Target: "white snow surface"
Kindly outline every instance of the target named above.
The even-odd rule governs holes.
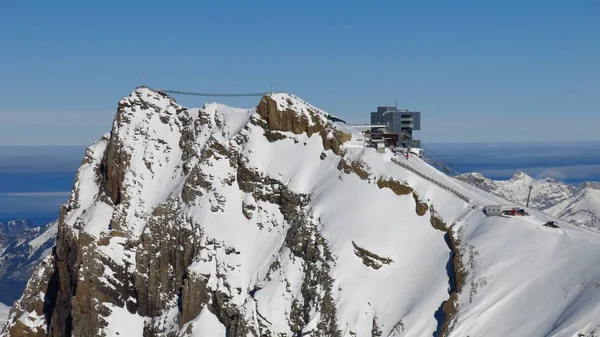
[[[10,309],[10,307],[0,302],[0,330],[5,325],[8,320],[9,313]]]
[[[330,150],[324,151],[320,134],[313,135],[285,133],[287,138],[269,143],[261,126],[248,122],[252,118],[260,118],[254,109],[238,109],[215,103],[207,104],[201,109],[183,109],[171,99],[145,88],[138,88],[124,102],[145,101],[151,108],[128,107],[122,113],[128,121],[114,124],[112,133],[88,149],[85,162],[80,169],[65,223],[98,238],[108,232],[110,219],[125,218],[127,237],[139,238],[154,207],[180,195],[186,176],[184,165],[201,165],[196,161],[183,164],[179,142],[185,130],[178,117],[199,120],[201,111],[211,125],[197,130],[194,148],[200,153],[208,142],[217,142],[241,153],[247,166],[283,183],[292,191],[309,195],[310,203],[305,210],[326,244],[334,260],[330,272],[337,327],[343,337],[371,336],[374,328],[380,329],[383,336],[432,336],[440,328],[436,313],[449,297],[450,280],[447,268],[452,256],[442,231],[434,229],[430,223],[430,210],[422,217],[415,213],[415,200],[411,194],[397,195],[389,189],[380,189],[376,184],[377,178],[384,177],[408,183],[423,201],[434,207],[460,242],[460,258],[467,274],[458,299],[458,310],[448,337],[571,336],[586,334],[600,326],[600,237],[597,232],[579,228],[561,221],[558,229],[542,227],[541,223],[554,218],[532,209],[529,217],[483,217],[481,205],[508,203],[504,199],[443,174],[416,157],[401,159],[424,174],[467,195],[471,200],[470,205],[443,188],[392,162],[392,153],[381,154],[357,140],[357,133],[345,146],[347,161],[363,161],[371,175],[365,180],[337,169],[340,158]],[[230,181],[237,175],[228,158],[215,153],[200,171],[211,179],[211,190],[184,207],[184,212],[204,229],[203,250],[189,269],[189,273],[208,275],[208,288],[227,294],[249,322],[262,322],[273,336],[293,336],[289,319],[293,300],[303,301],[302,286],[306,261],[293,255],[284,243],[289,226],[277,205],[255,199]],[[112,206],[103,201],[95,170],[110,140],[118,142],[131,159],[124,177],[126,205]],[[148,319],[113,305],[105,304],[112,311],[105,332],[107,336],[139,336]],[[206,308],[189,325],[193,336],[225,336],[227,328]],[[135,252],[127,254],[123,251],[124,238],[114,238],[99,251],[122,265],[135,263]],[[271,95],[284,110],[290,106],[299,114],[309,114],[308,110],[320,111],[292,95],[280,93]],[[393,261],[376,269],[366,266],[356,254],[353,244]],[[319,323],[323,312],[312,310],[303,330],[305,335]],[[250,220],[241,212],[243,204],[256,206]],[[247,143],[239,144],[235,135],[246,137]],[[279,267],[268,273],[275,261]]]
[[[530,185],[531,187],[530,206],[543,211],[550,215],[570,222],[583,227],[600,230],[600,182],[584,182],[578,186],[570,185],[552,178],[535,179],[521,171],[517,171],[510,180],[492,180],[479,173],[466,173],[457,177],[485,190],[522,205],[526,204]]]
[[[56,237],[58,230],[58,222],[57,220],[52,222],[46,230],[40,235],[34,239],[29,242],[29,244],[31,247],[32,251],[31,255],[32,255],[44,244],[55,237]]]
[[[105,304],[112,313],[106,318],[107,326],[102,332],[107,336],[143,336],[143,329],[146,319],[138,315],[129,313],[128,310],[109,303],[110,304]]]
[[[190,324],[192,328],[191,336],[198,337],[226,336],[226,328],[219,321],[215,315],[210,312],[207,308],[204,308],[198,317],[188,324]]]

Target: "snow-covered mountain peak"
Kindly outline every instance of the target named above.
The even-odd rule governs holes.
[[[297,96],[289,93],[272,93],[265,96],[265,99],[270,99],[274,101],[277,105],[277,109],[281,111],[290,110],[294,111],[300,116],[304,115],[310,119],[310,124],[317,122],[313,119],[317,116],[319,116],[323,122],[327,121],[330,114],[308,103]]]
[[[600,190],[600,182],[586,182],[588,181],[584,182],[581,185],[582,188],[588,188],[594,190]]]
[[[319,133],[325,130],[331,131],[336,130],[332,122],[333,116],[328,113],[309,104],[295,95],[284,93],[272,93],[262,97],[260,102],[257,107],[257,114],[267,123],[261,124],[268,132],[273,131],[291,132],[294,134],[300,134],[305,133],[310,137],[312,134]],[[273,136],[272,133],[266,136]],[[327,137],[331,137],[330,133]]]
[[[148,104],[157,108],[155,111],[159,112],[162,110],[166,109],[170,106],[178,106],[174,98],[158,90],[154,90],[148,87],[144,86],[140,86],[133,90],[130,94],[119,101],[119,105],[128,105],[138,103],[143,103]]]
[[[143,213],[150,211],[153,206],[146,202],[151,199],[165,200],[168,196],[168,182],[175,177],[165,176],[161,167],[170,168],[170,174],[175,174],[183,153],[179,143],[186,128],[192,127],[193,121],[187,109],[176,103],[172,98],[145,87],[139,87],[128,96],[120,101],[109,138],[104,137],[86,151],[84,162],[78,172],[70,202],[66,210],[69,214],[63,218],[67,225],[80,228],[82,223],[86,223],[85,231],[96,237],[109,229],[127,237],[131,234],[135,237],[139,236],[144,223]],[[95,208],[99,214],[82,212]],[[105,198],[97,199],[101,194],[105,194]],[[114,210],[110,207],[121,205]]]
[[[534,179],[525,172],[519,170],[514,173],[510,180],[509,180],[512,185],[525,185],[530,186]]]
[[[589,332],[600,322],[600,296],[591,280],[600,279],[600,238],[564,223],[557,230],[540,226],[551,217],[532,211],[531,217],[485,218],[481,206],[508,202],[443,174],[416,157],[406,158],[366,147],[359,133],[327,113],[290,94],[276,93],[263,96],[255,109],[239,109],[212,102],[199,109],[185,109],[169,97],[142,87],[121,102],[111,134],[87,149],[70,201],[61,211],[56,249],[36,270],[22,298],[13,307],[4,335],[145,336],[301,336],[314,337],[491,336],[555,336]]]
[[[104,219],[97,223],[104,223],[111,218],[109,227],[90,225],[93,214],[82,215],[78,211],[66,218],[69,225],[75,225],[75,221],[88,223],[85,231],[96,237],[108,230],[115,231],[127,237],[139,237],[145,222],[143,214],[149,213],[155,204],[166,201],[172,192],[172,186],[183,184],[190,169],[198,160],[197,154],[210,142],[226,142],[235,136],[248,137],[240,134],[250,123],[260,126],[271,141],[287,138],[286,133],[310,135],[335,128],[327,118],[328,114],[291,94],[277,93],[264,96],[256,109],[239,109],[216,103],[205,104],[203,108],[190,110],[178,104],[173,98],[145,87],[140,87],[120,101],[110,136],[102,138],[99,142],[88,149],[84,163],[77,177],[74,191],[68,209],[77,209],[81,211],[98,203],[97,196],[105,191],[107,198],[102,202],[108,206],[124,205],[110,211],[102,212]],[[335,151],[342,142],[337,141],[333,131],[321,136],[330,140]],[[80,193],[81,184],[87,186],[87,193]],[[97,165],[101,175],[96,175],[94,165]],[[96,187],[90,188],[91,179]]]
[[[115,118],[113,122],[113,128],[111,134],[114,136],[119,135],[123,138],[130,136],[133,140],[137,140],[139,136],[144,134],[143,126],[147,124],[147,127],[156,131],[164,131],[174,127],[181,127],[181,122],[177,119],[178,115],[187,113],[187,108],[180,105],[171,97],[161,92],[145,87],[138,87],[126,97],[120,100]],[[126,133],[133,132],[130,134]]]
[[[522,205],[526,204],[529,195],[530,205],[551,215],[574,223],[583,227],[600,229],[600,183],[594,182],[585,182],[577,186],[567,184],[550,177],[535,179],[521,172],[517,172],[510,180],[492,180],[478,173],[468,173],[457,176],[457,178],[481,189],[492,193]],[[530,185],[532,187],[530,197],[529,190]]]

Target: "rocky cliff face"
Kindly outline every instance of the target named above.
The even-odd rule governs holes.
[[[3,336],[381,336],[464,336],[472,323],[460,313],[478,317],[468,311],[478,299],[473,292],[482,287],[481,275],[490,270],[478,264],[478,243],[469,243],[469,232],[458,228],[468,221],[483,223],[476,207],[390,161],[391,153],[381,154],[362,145],[361,137],[342,124],[333,124],[329,115],[290,94],[266,94],[255,109],[237,109],[214,103],[192,110],[178,105],[171,97],[140,87],[120,102],[111,132],[87,150],[68,203],[61,209],[56,246],[35,270],[20,300],[13,307]]]
[[[111,133],[87,150],[69,202],[62,210],[58,225],[58,238],[54,253],[38,268],[23,297],[13,309],[6,335],[86,336],[126,332],[119,322],[123,311],[138,318],[137,333],[146,336],[173,336],[193,334],[203,328],[202,321],[211,320],[229,336],[265,335],[272,332],[300,334],[312,331],[312,336],[342,336],[335,300],[341,288],[334,288],[332,273],[335,259],[322,232],[323,220],[313,209],[315,202],[310,192],[320,186],[345,179],[343,175],[358,172],[376,188],[376,176],[360,166],[341,148],[352,136],[333,127],[326,114],[290,95],[278,94],[263,97],[256,110],[238,110],[214,104],[198,110],[189,110],[156,92],[141,87],[120,102]],[[261,294],[269,287],[279,288],[280,283],[286,287],[277,290],[286,300],[287,310],[277,313],[283,320],[270,313]],[[276,148],[283,145],[301,156],[292,159],[310,171],[305,173],[286,162],[285,154]],[[318,173],[325,174],[328,181],[319,182]],[[248,266],[252,253],[259,257]],[[421,207],[420,216],[425,216],[426,208]],[[279,166],[280,174],[271,168]]]
[[[526,205],[530,185],[532,187],[529,206],[543,211],[551,215],[565,220],[582,227],[596,229],[600,229],[600,183],[586,182],[578,186],[567,184],[552,178],[535,179],[520,171],[515,173],[511,179],[504,181],[495,181],[488,178],[479,173],[468,173],[457,176],[457,178],[484,190],[495,194],[518,204]]]

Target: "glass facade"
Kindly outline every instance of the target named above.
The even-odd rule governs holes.
[[[398,110],[396,107],[378,107],[376,112],[371,112],[371,125],[385,125],[386,133],[394,133],[399,135],[400,146],[405,147],[420,147],[420,141],[413,139],[413,130],[420,130],[421,127],[420,122],[421,120],[419,111]]]

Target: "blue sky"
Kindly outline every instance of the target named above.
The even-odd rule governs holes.
[[[141,74],[146,73],[144,83],[151,87],[203,91],[268,91],[271,79],[275,90],[289,91],[322,108],[354,122],[364,122],[374,107],[398,102],[400,107],[419,110],[423,113],[422,139],[435,142],[565,140],[600,140],[600,102],[597,98],[600,87],[600,1],[508,1],[390,1],[368,2],[279,1],[233,2],[63,1],[59,2],[13,1],[3,3],[0,12],[0,92],[0,145],[76,145],[92,143],[109,130],[118,100],[142,83]],[[256,105],[257,98],[220,100],[230,105],[249,107]],[[184,97],[177,100],[188,106],[202,106],[204,99]]]

